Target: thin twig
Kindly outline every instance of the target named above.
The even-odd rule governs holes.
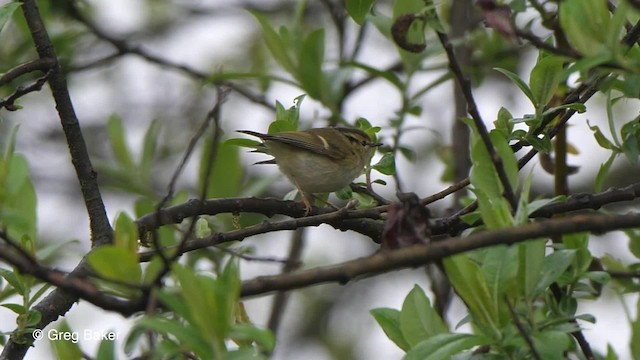
[[[210,81],[210,74],[197,70],[187,65],[173,62],[162,57],[152,54],[140,46],[134,45],[123,39],[118,38],[109,34],[101,29],[89,19],[85,17],[72,1],[69,5],[71,15],[78,21],[87,27],[95,36],[104,41],[108,42],[115,47],[119,55],[128,54],[136,55],[151,63],[182,72],[187,75],[203,81]],[[215,81],[218,85],[228,87],[252,102],[265,107],[271,110],[275,111],[275,106],[270,102],[261,94],[252,93],[251,91],[243,87],[228,81]],[[113,54],[105,59],[100,60],[100,64],[107,60],[114,58],[117,54]]]
[[[518,331],[527,344],[531,352],[532,357],[537,360],[542,360],[542,358],[538,352],[533,341],[531,337],[527,332],[523,324],[519,321],[518,316],[513,306],[505,294],[504,300],[511,315],[513,321]]]
[[[25,86],[21,86],[16,89],[10,96],[3,100],[0,100],[0,109],[5,108],[10,111],[18,110],[18,107],[14,104],[16,100],[23,96],[32,92],[40,91],[49,78],[51,70],[44,75],[40,77],[33,83]]]
[[[304,247],[304,229],[300,228],[293,232],[288,257],[288,262],[284,264],[281,274],[288,274],[298,269],[301,265],[301,261],[300,261]],[[271,310],[267,326],[276,335],[288,300],[289,294],[283,291],[276,293],[273,299]]]
[[[21,76],[35,71],[40,71],[46,73],[53,67],[54,63],[51,59],[45,59],[40,58],[21,64],[9,70],[0,77],[0,86],[6,85]]]
[[[502,160],[496,151],[490,139],[488,131],[480,114],[473,95],[470,82],[465,76],[462,71],[459,64],[452,45],[449,40],[448,35],[437,31],[437,34],[449,60],[449,66],[455,77],[467,102],[467,106],[469,114],[473,120],[482,141],[489,154],[499,179],[503,186],[505,198],[509,201],[514,212],[517,206],[517,200],[509,179],[504,168]]]

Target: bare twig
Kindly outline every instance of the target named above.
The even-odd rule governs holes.
[[[288,258],[289,262],[285,263],[282,269],[282,274],[288,274],[298,269],[301,265],[300,261],[304,247],[304,229],[297,229],[292,235]],[[280,291],[276,294],[273,299],[271,311],[267,325],[267,327],[276,335],[288,300],[288,293]]]
[[[35,71],[46,73],[53,67],[54,63],[51,59],[44,59],[40,58],[19,65],[9,70],[3,75],[0,78],[0,86],[6,85],[21,76]]]
[[[100,64],[107,60],[115,58],[119,55],[128,54],[136,55],[154,64],[176,70],[194,78],[205,81],[210,80],[210,74],[195,69],[187,65],[173,62],[162,57],[152,54],[140,46],[134,45],[123,39],[118,38],[109,34],[101,29],[89,19],[85,17],[77,7],[75,3],[71,2],[69,6],[72,16],[84,25],[98,38],[109,43],[116,48],[118,54],[113,54],[106,58],[99,61]],[[275,106],[262,95],[253,93],[247,89],[243,87],[228,81],[216,81],[217,85],[225,86],[230,88],[250,101],[263,106],[271,110],[275,110]]]
[[[44,76],[40,77],[34,82],[26,86],[21,86],[16,89],[10,96],[3,100],[0,100],[0,109],[4,107],[5,108],[10,111],[18,110],[18,107],[14,104],[16,100],[23,96],[32,92],[40,91],[48,79],[52,71],[48,71]]]
[[[437,31],[437,34],[449,60],[449,66],[451,70],[456,78],[458,83],[467,103],[467,109],[477,129],[481,139],[491,158],[496,170],[498,177],[503,185],[505,198],[508,200],[514,210],[517,208],[517,200],[509,179],[504,168],[502,160],[496,151],[489,137],[489,133],[477,107],[471,88],[470,81],[465,77],[459,64],[452,45],[449,40],[448,35]]]
[[[515,310],[513,306],[505,294],[504,300],[511,315],[513,321],[518,331],[525,341],[531,352],[532,357],[537,360],[542,360],[542,358],[538,352],[533,341],[531,337],[527,332],[527,330],[518,318],[518,315]]]

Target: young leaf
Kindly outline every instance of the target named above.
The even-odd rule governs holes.
[[[635,119],[629,122],[623,126],[621,130],[621,134],[623,141],[622,146],[622,150],[629,161],[633,164],[637,164],[639,160],[640,156],[640,117],[636,117]]]
[[[411,347],[405,338],[400,328],[400,311],[388,308],[377,308],[370,311],[371,314],[387,336],[393,342],[404,351],[408,351]]]
[[[529,85],[534,98],[536,101],[535,106],[541,110],[551,100],[557,89],[562,76],[564,59],[554,56],[547,56],[540,59],[531,72]]]
[[[168,335],[175,337],[182,347],[194,352],[200,359],[212,359],[216,358],[213,351],[212,346],[198,329],[191,325],[184,326],[185,324],[176,320],[170,319],[165,319],[158,317],[144,317],[137,322],[136,327]]]
[[[113,245],[106,245],[93,250],[88,256],[88,262],[95,271],[103,278],[131,284],[139,284],[141,277],[141,268],[136,255],[127,249]]]
[[[124,170],[131,170],[135,169],[134,163],[126,140],[125,131],[120,117],[116,115],[112,115],[108,120],[107,125],[107,132],[113,152],[117,161]]]
[[[143,144],[143,148],[140,160],[140,172],[145,179],[149,179],[154,158],[157,147],[159,131],[160,131],[160,122],[156,119],[151,122],[145,134]]]
[[[484,274],[481,270],[476,262],[472,260],[468,254],[460,254],[443,259],[443,261],[446,273],[453,287],[467,306],[473,318],[474,324],[479,327],[485,336],[494,337],[500,337],[497,323],[498,317],[498,312],[494,305],[495,303],[491,296]]]
[[[560,25],[567,36],[571,44],[581,53],[588,56],[594,56],[609,52],[605,45],[607,41],[606,37],[609,31],[610,15],[605,2],[598,0],[567,0],[560,3],[559,12]]]
[[[371,167],[384,175],[391,175],[395,174],[396,169],[395,168],[395,160],[394,156],[392,152],[386,152],[383,156],[376,164]]]
[[[370,11],[375,0],[346,0],[346,9],[348,13],[357,24],[363,25],[367,15]]]
[[[97,355],[95,360],[111,360],[116,359],[115,340],[110,339],[106,338],[101,341],[99,346]]]
[[[631,322],[631,333],[630,344],[629,342],[632,358],[636,359],[640,359],[640,299],[638,299],[636,307],[636,319]]]
[[[297,77],[300,81],[302,89],[310,96],[315,99],[324,100],[325,88],[326,81],[323,76],[322,69],[324,58],[324,29],[317,29],[309,34],[305,39],[298,54],[298,59],[299,69]]]
[[[83,355],[78,342],[78,339],[70,337],[68,338],[63,337],[62,335],[70,335],[79,336],[79,332],[74,332],[69,326],[66,320],[62,320],[62,321],[57,329],[56,334],[60,336],[60,338],[51,341],[51,344],[58,359],[82,359]]]
[[[137,226],[129,216],[125,213],[121,211],[116,218],[115,225],[114,241],[114,245],[118,246],[130,251],[133,255],[137,252],[138,246],[138,239],[139,239]]]
[[[494,125],[496,129],[502,133],[505,138],[509,137],[513,131],[514,124],[512,121],[513,117],[509,111],[505,107],[501,107],[498,113],[497,120],[494,121]]]
[[[604,149],[620,151],[617,146],[616,146],[608,139],[607,139],[597,125],[590,125],[588,121],[587,122],[587,123],[589,127],[593,132],[593,134],[598,144]]]
[[[576,255],[576,250],[558,250],[549,255],[544,258],[543,272],[534,289],[532,294],[536,295],[541,293],[561,276],[574,260]]]
[[[241,182],[244,171],[239,156],[239,151],[238,147],[224,143],[219,144],[215,158],[211,158],[211,139],[207,139],[204,144],[204,150],[201,154],[199,179],[200,181],[200,189],[204,188],[205,172],[208,167],[208,162],[213,161],[214,165],[208,178],[207,195],[208,198],[218,198],[234,196],[238,194],[241,188]]]
[[[430,303],[429,299],[418,285],[415,285],[405,299],[402,308],[400,315],[400,326],[403,336],[412,347],[420,342],[438,334],[447,333],[448,329],[440,317]]]
[[[257,19],[262,29],[265,42],[269,50],[274,58],[284,70],[293,75],[297,74],[296,67],[289,55],[287,46],[281,37],[273,28],[265,16],[256,12],[251,12],[253,16]]]
[[[420,343],[409,351],[402,360],[431,360],[452,359],[455,355],[459,354],[465,350],[478,346],[489,344],[491,342],[489,338],[475,335],[454,333],[449,333],[445,334],[439,334]]]
[[[599,170],[595,179],[594,190],[597,192],[603,191],[602,190],[605,180],[614,161],[618,154],[614,152],[612,152],[607,161],[600,166]]]
[[[518,245],[518,254],[519,260],[518,279],[517,283],[520,294],[524,295],[526,300],[529,301],[533,300],[535,296],[534,290],[540,279],[544,264],[545,256],[545,240],[533,240]]]
[[[0,6],[0,32],[1,32],[5,25],[11,17],[14,11],[19,8],[22,4],[18,2],[10,2]]]
[[[509,78],[514,84],[518,86],[523,93],[528,97],[533,105],[537,107],[536,99],[531,90],[529,86],[516,74],[508,70],[500,68],[495,68],[493,69],[503,74]]]

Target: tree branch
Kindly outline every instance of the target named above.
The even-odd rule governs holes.
[[[329,282],[337,282],[341,284],[345,284],[357,278],[408,268],[418,267],[444,258],[453,255],[476,249],[499,245],[510,245],[533,239],[537,239],[554,235],[575,233],[588,231],[598,234],[628,228],[640,227],[640,214],[634,213],[621,215],[576,215],[569,218],[563,218],[541,221],[513,228],[485,232],[473,234],[467,237],[457,237],[438,242],[433,242],[427,245],[416,245],[392,251],[383,251],[370,256],[338,264],[310,269],[288,274],[269,276],[262,276],[243,282],[241,293],[243,297],[255,296],[277,291],[291,290]]]

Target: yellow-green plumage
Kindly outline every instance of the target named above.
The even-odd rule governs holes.
[[[303,131],[290,131],[271,134],[264,134],[247,130],[238,131],[260,138],[263,142],[263,146],[258,151],[271,155],[275,159],[259,163],[276,163],[280,169],[300,191],[310,193],[323,193],[336,191],[348,185],[360,174],[373,155],[375,147],[381,145],[373,143],[368,135],[362,130],[350,128],[329,127],[325,128],[316,128]]]

